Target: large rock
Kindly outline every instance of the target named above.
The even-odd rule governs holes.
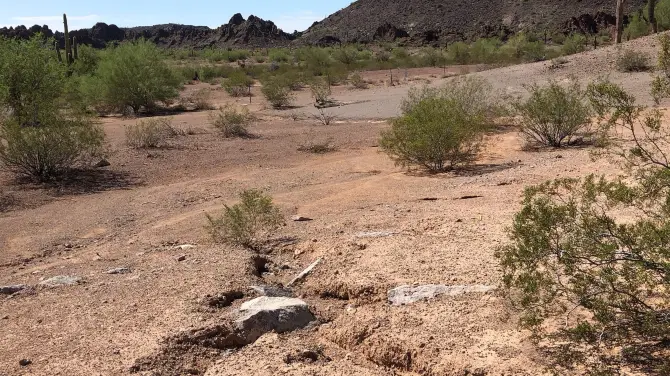
[[[409,304],[426,299],[431,299],[440,296],[454,296],[472,293],[485,293],[495,290],[496,286],[474,285],[457,285],[453,286],[441,285],[426,285],[414,287],[405,285],[397,287],[388,291],[388,300],[391,304],[396,306]]]
[[[279,333],[287,332],[303,328],[316,319],[310,311],[307,303],[299,299],[283,297],[260,297],[241,304],[240,311],[241,315],[235,322],[235,326],[236,330],[247,344],[255,341],[264,334],[273,331]]]
[[[40,286],[47,287],[51,287],[70,286],[79,284],[82,280],[82,277],[72,276],[55,276],[45,280],[39,283]]]

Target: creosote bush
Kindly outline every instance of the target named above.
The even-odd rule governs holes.
[[[332,100],[330,97],[332,92],[331,87],[327,81],[321,79],[315,78],[310,84],[310,89],[315,102],[316,107],[327,107],[332,105]]]
[[[234,73],[230,74],[228,78],[224,81],[223,86],[226,91],[233,97],[241,97],[249,95],[249,87],[254,84],[254,80],[250,77],[243,71],[235,71]]]
[[[650,57],[643,52],[638,51],[631,49],[626,49],[619,53],[616,64],[618,70],[622,72],[643,72],[651,70],[652,66],[650,62]]]
[[[291,88],[283,79],[272,78],[264,81],[261,91],[270,104],[277,109],[285,108],[290,106],[293,100],[293,96]]]
[[[134,148],[159,148],[167,146],[170,138],[183,134],[184,132],[172,126],[171,119],[161,119],[156,118],[141,121],[134,125],[127,126],[125,130],[127,144]]]
[[[220,131],[223,136],[227,138],[240,137],[244,138],[250,136],[247,126],[252,121],[252,116],[246,108],[239,110],[234,106],[224,106],[215,114],[210,115],[210,122],[216,129]]]
[[[574,81],[566,87],[562,86],[552,80],[547,86],[529,85],[530,96],[527,100],[514,103],[514,107],[520,116],[520,130],[530,141],[534,141],[547,146],[560,147],[567,145],[574,141],[577,136],[586,132],[590,126],[591,116],[590,108],[578,83]]]
[[[349,77],[349,81],[353,88],[358,89],[367,89],[369,85],[368,84],[357,71]]]
[[[440,89],[425,88],[420,90],[413,89],[404,101],[402,108],[403,115],[392,122],[391,129],[382,132],[380,146],[397,164],[405,167],[416,165],[423,167],[432,172],[440,172],[450,170],[460,165],[472,162],[478,153],[483,135],[492,123],[492,118],[501,110],[495,100],[492,88],[486,81],[473,78],[467,78],[451,82]]]
[[[206,228],[215,242],[224,242],[252,248],[266,238],[274,234],[284,223],[284,219],[278,207],[274,205],[271,197],[258,190],[253,189],[240,192],[240,203],[230,206],[225,206],[224,211],[220,216],[207,215],[208,224]]]
[[[622,141],[612,140],[606,153],[622,162],[627,177],[612,179],[591,175],[584,179],[559,179],[526,189],[522,210],[517,213],[509,233],[511,242],[496,251],[503,268],[505,292],[521,311],[521,324],[553,348],[555,366],[559,375],[579,364],[588,370],[588,374],[614,374],[629,367],[650,374],[667,374],[670,370],[670,347],[667,342],[670,337],[670,178],[670,165],[667,153],[670,148],[670,133],[662,122],[662,113],[636,104],[635,98],[616,85],[606,81],[591,83],[587,91],[597,115],[599,126],[630,138]]]

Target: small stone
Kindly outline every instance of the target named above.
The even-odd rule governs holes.
[[[296,215],[292,217],[292,221],[299,222],[304,222],[310,221],[314,220],[310,218],[297,215]]]
[[[32,362],[32,361],[28,359],[22,359],[19,361],[19,365],[23,367],[25,367],[33,363]]]
[[[5,320],[9,319],[9,315],[5,315],[0,319]]]
[[[176,258],[176,261],[181,262],[186,260],[187,256],[185,255],[181,255]]]
[[[315,267],[321,263],[322,259],[318,259],[310,265],[287,284],[289,287],[293,285],[297,282],[302,280],[312,272]]]
[[[174,249],[178,249],[183,251],[190,250],[196,248],[196,246],[191,244],[181,244],[183,245],[178,245],[174,247]]]
[[[131,270],[127,267],[118,267],[116,268],[110,269],[104,272],[106,274],[113,274],[111,275],[118,274],[126,274],[131,273]]]
[[[21,284],[19,285],[0,286],[0,294],[9,295],[16,293],[29,288],[29,286]]]
[[[79,284],[82,281],[82,277],[72,276],[56,276],[45,280],[39,283],[40,286],[49,287],[70,286]]]
[[[99,168],[107,167],[111,165],[111,163],[105,159],[104,158],[102,159],[94,165],[94,167]]]

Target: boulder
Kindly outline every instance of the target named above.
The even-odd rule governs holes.
[[[237,332],[245,343],[252,343],[266,333],[271,332],[283,333],[303,328],[316,319],[304,301],[295,298],[279,297],[260,297],[244,303],[240,307],[241,316],[235,320],[234,324]]]
[[[387,296],[390,303],[396,306],[409,304],[426,299],[432,299],[443,295],[450,296],[454,296],[472,293],[485,293],[495,290],[496,286],[476,285],[456,285],[452,286],[442,285],[426,285],[415,287],[405,285],[389,290]]]

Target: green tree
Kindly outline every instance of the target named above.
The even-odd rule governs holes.
[[[100,61],[96,70],[90,90],[99,91],[98,100],[108,107],[122,111],[130,107],[136,114],[142,109],[152,109],[160,102],[165,103],[178,97],[181,81],[163,57],[163,52],[153,44],[145,40],[140,41],[124,43],[105,52]]]

